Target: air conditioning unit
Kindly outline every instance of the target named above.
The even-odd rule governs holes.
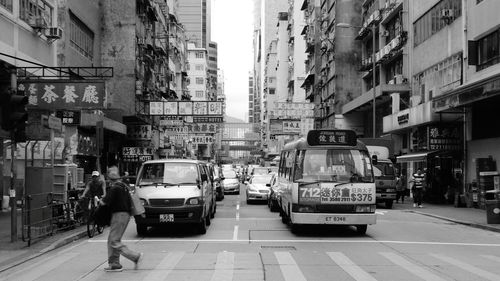
[[[401,84],[403,83],[403,79],[404,79],[403,75],[399,74],[394,76],[394,80],[395,84]]]
[[[452,19],[454,16],[454,10],[452,9],[442,9],[440,15],[442,20],[443,19]]]
[[[386,37],[390,36],[389,35],[389,31],[387,30],[385,30],[381,32],[381,36]]]
[[[52,39],[58,39],[62,38],[63,33],[63,29],[59,27],[50,27],[45,30],[45,34],[47,38]]]

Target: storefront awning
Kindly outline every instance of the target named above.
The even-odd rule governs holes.
[[[397,163],[416,162],[419,162],[426,161],[429,155],[436,153],[440,151],[426,151],[428,152],[424,152],[412,153],[399,156],[396,157],[397,161]]]

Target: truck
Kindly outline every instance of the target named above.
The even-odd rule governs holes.
[[[372,159],[376,159],[374,166],[373,164],[374,171],[376,190],[376,202],[385,204],[385,208],[391,209],[397,193],[396,186],[396,176],[394,164],[390,158],[393,157],[393,141],[389,139],[375,138],[359,138],[365,144]]]

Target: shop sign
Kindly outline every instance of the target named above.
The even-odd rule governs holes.
[[[282,120],[272,119],[270,121],[270,134],[283,134],[283,122]]]
[[[105,88],[105,82],[79,81],[49,80],[26,81],[18,81],[18,90],[23,92],[28,98],[28,106],[40,109],[58,110],[71,109],[97,109],[104,108]]]
[[[79,111],[57,111],[56,116],[60,118],[62,120],[62,124],[67,125],[79,125],[80,123],[80,116],[81,116]]]
[[[301,132],[301,128],[300,126],[301,122],[299,121],[283,121],[283,133],[299,133]]]
[[[460,129],[456,126],[428,126],[428,149],[432,151],[433,150],[440,150],[457,151],[462,149],[462,142],[460,134]]]
[[[199,136],[193,136],[190,138],[193,144],[208,144],[213,143],[214,139],[213,136],[203,136],[197,135]]]
[[[123,161],[128,162],[141,162],[148,161],[153,159],[153,149],[149,147],[123,147],[122,150],[122,157]]]
[[[127,128],[127,135],[130,140],[151,140],[152,136],[152,130],[151,125],[128,125]]]
[[[271,118],[279,118],[283,119],[285,118],[294,119],[298,119],[306,117],[314,117],[314,104],[308,103],[303,103],[295,102],[297,103],[289,102],[274,102],[274,108],[271,108],[270,112]]]
[[[405,113],[397,116],[397,120],[399,125],[405,124],[409,122],[409,113]]]
[[[193,116],[192,118],[192,122],[195,123],[223,123],[223,117],[202,116],[201,116]]]
[[[217,125],[213,123],[192,123],[194,124],[189,124],[182,126],[173,127],[165,128],[166,133],[167,132],[184,133],[216,133],[217,131]]]
[[[188,116],[217,116],[222,117],[222,102],[195,101],[174,102],[158,101],[154,101],[149,103],[149,111],[150,115],[177,116],[177,115]]]

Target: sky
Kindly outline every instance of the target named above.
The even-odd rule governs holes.
[[[218,43],[218,67],[223,70],[225,77],[226,115],[248,121],[248,83],[249,73],[253,68],[253,49],[252,45],[253,39],[253,0],[213,0],[212,13],[212,40]]]

